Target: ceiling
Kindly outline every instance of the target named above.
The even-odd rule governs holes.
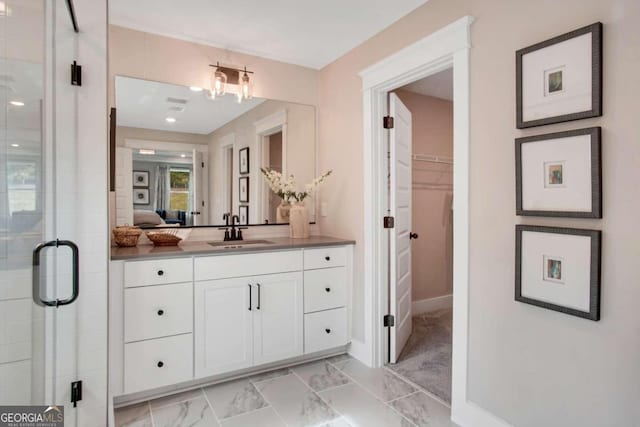
[[[401,89],[423,95],[425,95],[452,101],[453,99],[453,68],[448,69],[419,80],[403,87]]]
[[[115,86],[117,117],[117,126],[122,126],[178,132],[201,134],[208,134],[264,102],[262,98],[253,98],[238,105],[235,94],[230,94],[211,100],[207,99],[203,92],[194,92],[187,87],[120,76],[115,77]],[[165,120],[169,117],[175,118],[175,123],[170,123]]]
[[[224,1],[220,0],[109,0],[109,18],[111,24],[185,40],[192,41],[239,52],[318,69],[322,68],[379,32],[427,1],[423,0],[333,0],[311,1],[289,0],[264,1],[246,0]]]

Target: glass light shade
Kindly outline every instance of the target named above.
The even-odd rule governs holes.
[[[213,74],[212,81],[212,86],[211,90],[215,93],[216,96],[223,96],[226,92],[227,75],[218,68],[217,67]]]
[[[242,77],[239,86],[237,95],[239,104],[242,100],[247,100],[252,98],[252,89],[249,76],[245,71]]]

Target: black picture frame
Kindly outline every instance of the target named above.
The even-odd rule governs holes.
[[[586,128],[552,133],[519,138],[515,138],[516,182],[516,215],[523,216],[559,217],[582,218],[602,218],[602,167],[601,144],[601,127]],[[591,212],[577,211],[557,211],[527,210],[523,209],[522,147],[523,144],[540,141],[555,139],[567,138],[582,135],[590,135],[591,139]]]
[[[250,158],[249,147],[246,147],[239,150],[239,173],[243,175],[245,174],[249,174],[250,172]],[[243,157],[246,157],[246,161],[244,164],[247,168],[243,167]]]
[[[150,196],[149,189],[147,188],[134,188],[133,191],[133,204],[136,205],[148,205],[150,202]]]
[[[603,93],[602,89],[603,75],[603,26],[601,22],[597,22],[592,24],[516,51],[516,128],[521,129],[588,118],[602,116],[603,112]],[[527,54],[568,40],[588,33],[592,33],[592,81],[591,86],[592,106],[591,110],[583,111],[528,121],[523,121],[523,95],[522,90],[523,86],[522,81],[523,74],[522,63],[523,56]]]
[[[241,205],[239,206],[239,210],[240,224],[243,225],[249,225],[249,206],[247,205]],[[242,216],[244,215],[245,217],[245,221],[242,221]]]
[[[550,227],[527,225],[516,225],[516,246],[515,269],[515,300],[524,303],[559,312],[595,321],[600,321],[601,279],[601,230]],[[583,236],[591,237],[590,246],[590,291],[589,312],[582,311],[572,308],[530,298],[522,295],[522,234],[527,231],[556,234]]]
[[[136,188],[149,188],[149,179],[150,175],[149,171],[138,170],[134,170],[132,178],[133,182],[133,187]],[[143,178],[143,179],[142,183],[138,183],[136,179],[137,176],[139,176]]]
[[[249,177],[247,176],[245,177],[240,177],[239,180],[239,189],[238,194],[240,203],[249,203]],[[246,198],[243,198],[242,191],[243,185],[246,186],[246,193],[245,191]]]

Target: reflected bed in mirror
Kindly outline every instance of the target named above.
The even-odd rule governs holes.
[[[313,106],[259,98],[252,98],[239,103],[233,93],[211,99],[200,89],[125,77],[115,76],[115,96],[117,116],[116,139],[116,221],[117,225],[134,224],[144,228],[206,226],[224,226],[224,213],[237,214],[241,225],[283,224],[288,221],[279,208],[281,201],[269,188],[261,172],[262,167],[294,176],[300,190],[315,177],[315,154],[316,114]],[[315,201],[313,197],[306,201],[311,222],[315,222]]]

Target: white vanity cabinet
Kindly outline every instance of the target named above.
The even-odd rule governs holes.
[[[208,376],[303,355],[303,330],[302,317],[303,295],[303,277],[302,272],[285,273],[196,282],[195,315],[195,377]]]
[[[110,351],[110,365],[115,381],[110,380],[116,396],[148,391],[152,396],[155,389],[188,387],[193,383],[254,372],[269,367],[285,366],[331,352],[344,351],[349,341],[349,300],[351,284],[351,245],[255,251],[248,253],[232,253],[201,254],[142,260],[111,261],[111,339],[115,344]]]

